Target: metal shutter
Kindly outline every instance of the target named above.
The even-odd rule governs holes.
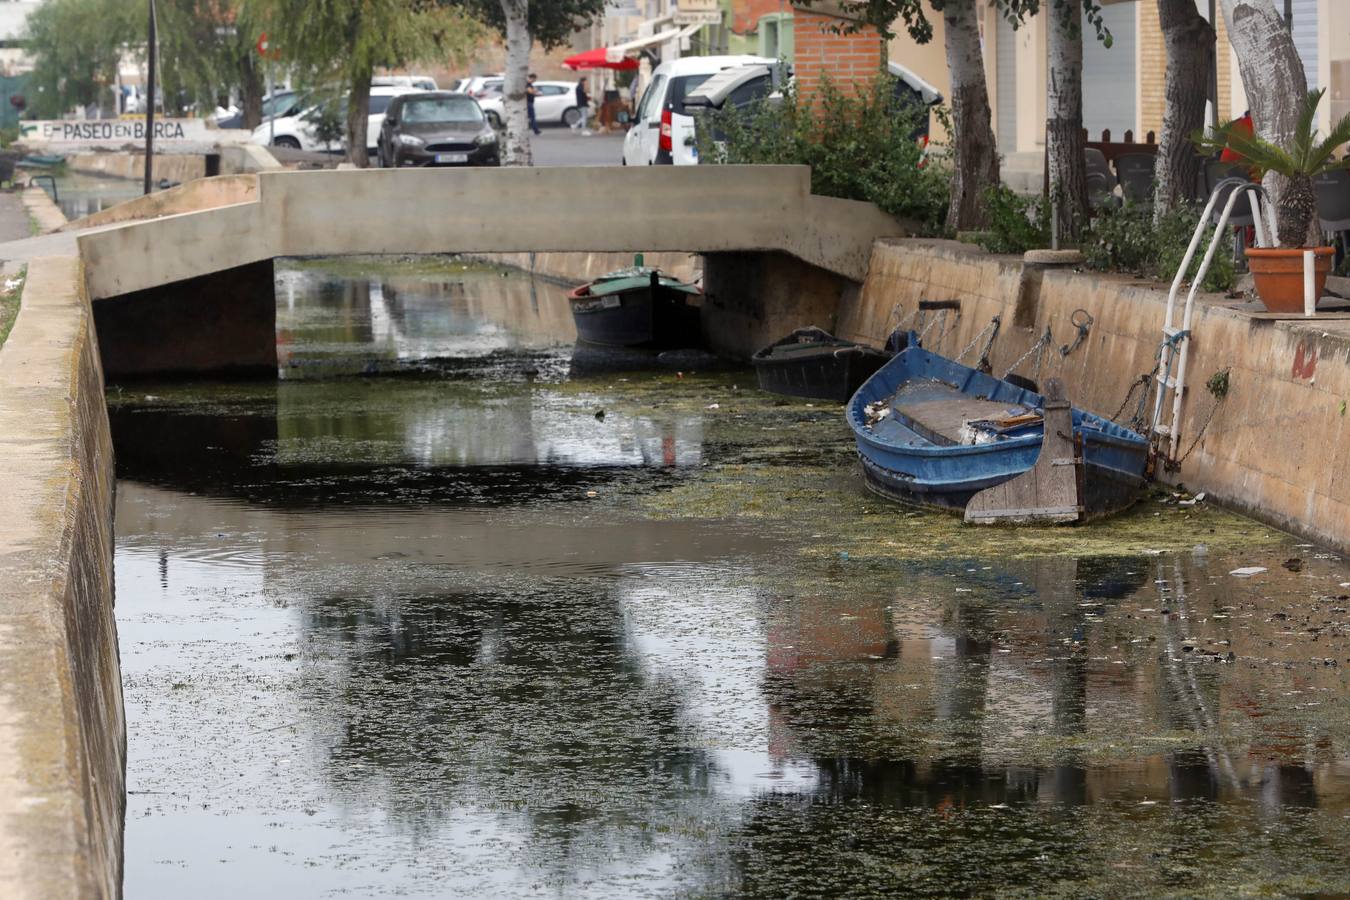
[[[1136,70],[1137,50],[1136,3],[1123,3],[1102,7],[1102,17],[1112,36],[1112,46],[1108,49],[1097,39],[1096,30],[1090,23],[1084,22],[1083,41],[1083,121],[1090,140],[1099,140],[1103,129],[1110,129],[1113,141],[1122,140],[1125,130],[1134,130],[1137,124],[1136,103]]]
[[[1318,13],[1318,0],[1293,0],[1291,9],[1292,13],[1292,31],[1295,44],[1305,70],[1309,90],[1319,87],[1318,76],[1318,44],[1319,36]],[[1277,6],[1277,10],[1283,14],[1283,4]]]
[[[996,117],[998,151],[1005,156],[1017,151],[1016,142],[1016,32],[1003,16],[999,15],[996,33],[996,84],[997,104]]]

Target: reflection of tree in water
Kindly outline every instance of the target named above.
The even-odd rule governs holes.
[[[456,809],[491,810],[509,828],[523,830],[523,859],[550,879],[565,882],[614,865],[625,871],[666,865],[656,861],[688,840],[703,841],[728,813],[706,789],[713,766],[705,754],[685,747],[677,724],[680,699],[670,682],[647,678],[626,643],[621,613],[613,604],[572,582],[557,582],[555,589],[510,593],[450,593],[389,603],[336,599],[310,612],[307,625],[333,663],[314,668],[306,701],[332,717],[327,765],[330,778],[343,801],[380,808],[393,822],[433,843],[454,840],[446,823]]]

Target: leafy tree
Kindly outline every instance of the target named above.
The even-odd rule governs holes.
[[[1204,125],[1205,104],[1215,60],[1216,34],[1212,25],[1199,14],[1194,0],[1158,0],[1158,16],[1166,51],[1165,98],[1164,115],[1155,171],[1154,221],[1160,223],[1168,211],[1187,201],[1200,172],[1200,161],[1188,137]]]
[[[347,92],[346,137],[348,160],[358,167],[369,166],[367,129],[371,80],[377,67],[399,68],[434,59],[464,60],[478,44],[483,30],[480,24],[460,9],[424,0],[326,0],[320,4],[310,0],[243,0],[244,11],[280,50],[283,62],[312,84],[341,84]]]
[[[926,0],[878,0],[833,0],[832,5],[858,20],[859,26],[872,26],[889,38],[895,25],[902,25],[916,42],[927,43],[934,35],[928,9],[944,16],[945,48],[951,78],[954,163],[948,224],[950,230],[980,228],[987,222],[987,211],[981,201],[989,189],[999,183],[999,169],[974,0]],[[1016,27],[1046,7],[1055,18],[1050,33],[1049,95],[1047,99],[1047,153],[1050,171],[1050,193],[1058,200],[1060,235],[1074,236],[1087,208],[1086,174],[1082,142],[1081,47],[1083,19],[1094,25],[1098,36],[1109,48],[1111,40],[1102,20],[1100,6],[1093,0],[991,0],[998,12]],[[807,5],[827,0],[801,0]]]
[[[210,109],[234,88],[240,95],[245,127],[252,128],[260,124],[264,84],[261,60],[255,48],[262,30],[255,25],[245,9],[232,0],[157,0],[159,44],[164,97],[169,106],[181,109],[192,106]]]
[[[605,0],[443,0],[453,5],[459,6],[500,34],[506,45],[506,68],[503,88],[505,121],[505,162],[509,165],[532,165],[532,152],[528,122],[526,91],[530,52],[535,42],[549,49],[565,44],[577,30],[586,26],[604,13]]]
[[[73,107],[110,102],[123,48],[139,39],[143,44],[145,21],[135,13],[143,8],[127,0],[49,0],[36,8],[28,18],[24,39],[34,59],[30,106],[39,116],[52,117],[63,115]]]

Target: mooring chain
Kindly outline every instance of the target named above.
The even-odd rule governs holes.
[[[1119,408],[1108,420],[1119,423],[1119,418],[1128,407],[1135,392],[1139,387],[1144,386],[1145,391],[1135,414],[1128,423],[1124,423],[1132,430],[1137,432],[1143,427],[1142,419],[1148,396],[1150,392],[1146,387],[1157,371],[1157,366],[1153,371],[1142,375],[1133,382],[1125,398]]]
[[[904,329],[906,325],[915,319],[921,311],[918,307],[901,317],[901,313],[903,301],[898,301],[894,306],[887,318],[885,333],[889,335]],[[892,320],[896,323],[894,328],[891,327]]]
[[[975,368],[983,368],[982,364],[987,362],[992,345],[999,332],[1001,324],[1001,316],[996,315],[986,327],[967,345],[954,360],[960,362],[988,335],[980,356],[977,361]]]
[[[1155,365],[1151,371],[1142,375],[1133,382],[1120,408],[1110,417],[1110,421],[1119,422],[1119,417],[1129,405],[1132,397],[1141,385],[1146,387],[1141,395],[1135,413],[1126,425],[1133,431],[1140,433],[1148,426],[1147,413],[1148,398],[1154,393],[1152,385],[1163,366],[1163,357],[1170,345],[1174,352],[1177,345],[1183,337],[1188,336],[1190,332],[1178,332],[1177,334],[1166,338],[1160,343],[1155,358]],[[1173,358],[1169,357],[1169,375]]]
[[[1051,328],[1047,325],[1045,332],[1037,342],[1021,357],[1012,364],[1003,374],[1002,379],[1005,380],[1019,368],[1023,363],[1034,355],[1038,357],[1035,372],[1035,380],[1039,381],[1040,373],[1044,357],[1044,351],[1054,343]]]
[[[947,310],[938,310],[935,316],[923,329],[919,334],[918,341],[920,345],[924,345],[924,340],[933,327],[940,322],[945,322]]]
[[[1214,398],[1212,405],[1194,439],[1184,454],[1173,463],[1168,464],[1170,470],[1174,471],[1182,466],[1199,444],[1218,410],[1222,405],[1227,396],[1231,367],[1220,371],[1211,376],[1206,388]]]

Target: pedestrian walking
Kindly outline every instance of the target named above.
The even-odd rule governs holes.
[[[534,73],[529,73],[527,81],[526,97],[527,101],[528,122],[530,130],[537,136],[541,134],[537,121],[535,104],[536,98],[540,93],[535,84],[538,76]]]
[[[583,136],[589,136],[591,133],[588,127],[588,121],[590,101],[590,97],[587,90],[586,80],[583,76],[576,85],[576,104],[581,118],[571,127],[575,130],[579,129]]]

